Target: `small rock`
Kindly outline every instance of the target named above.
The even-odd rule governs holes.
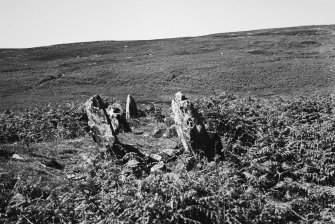
[[[162,160],[162,156],[155,154],[151,154],[149,157],[155,160],[160,161]]]
[[[138,167],[140,163],[139,162],[139,161],[135,159],[132,159],[128,161],[126,165],[128,167],[133,168]]]
[[[69,174],[65,176],[67,177],[65,178],[69,179],[73,179],[77,176],[74,174]]]
[[[17,154],[13,154],[12,156],[12,160],[13,159],[21,161],[24,161],[25,159]]]
[[[53,158],[51,160],[47,161],[44,162],[44,165],[48,166],[48,167],[57,169],[62,170],[64,169],[64,166],[57,161]]]
[[[171,156],[175,155],[175,154],[177,150],[171,149],[163,149],[163,153],[164,153],[169,156]]]
[[[158,138],[162,137],[165,131],[165,129],[161,129],[155,128],[155,130],[153,132],[153,137]]]
[[[150,172],[153,173],[161,173],[165,171],[166,169],[166,167],[163,161],[160,161],[160,162],[156,164],[152,167],[151,166]]]

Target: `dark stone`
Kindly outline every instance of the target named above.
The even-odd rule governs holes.
[[[138,117],[138,112],[136,103],[134,99],[131,95],[129,95],[127,96],[126,109],[126,117],[127,119],[131,118]]]
[[[181,92],[177,92],[175,97],[172,101],[172,110],[174,114],[174,119],[176,126],[176,130],[185,150],[191,152],[195,157],[196,155],[205,156],[209,160],[213,160],[218,150],[221,152],[220,145],[223,145],[218,141],[219,137],[211,138],[207,131],[191,101],[186,98]]]

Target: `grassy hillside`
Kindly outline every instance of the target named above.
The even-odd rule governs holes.
[[[86,99],[91,95],[96,93],[117,98],[124,97],[129,93],[133,94],[137,100],[170,101],[171,96],[179,89],[188,95],[199,96],[225,91],[243,95],[250,94],[258,96],[289,95],[311,93],[316,91],[321,94],[333,91],[335,66],[334,60],[335,54],[335,25],[275,29],[210,35],[206,36],[144,41],[110,41],[68,44],[26,49],[0,49],[0,109],[34,105]]]

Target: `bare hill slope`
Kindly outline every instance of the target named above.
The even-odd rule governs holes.
[[[97,93],[108,96],[125,98],[126,94],[131,93],[139,100],[169,101],[175,91],[182,90],[189,95],[198,96],[225,91],[240,94],[250,94],[258,96],[287,95],[303,94],[317,92],[321,94],[333,92],[335,67],[335,25],[330,25],[261,30],[210,35],[206,36],[143,41],[109,41],[68,44],[26,49],[0,49],[0,108],[14,107],[86,99],[91,95]]]

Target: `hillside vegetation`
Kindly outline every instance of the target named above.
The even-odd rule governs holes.
[[[0,108],[4,109],[86,99],[93,94],[100,94],[112,97],[123,98],[128,94],[133,94],[139,101],[161,101],[166,102],[171,100],[170,96],[177,91],[183,91],[188,95],[203,96],[224,91],[233,92],[237,94],[267,97],[281,95],[293,95],[317,92],[323,94],[333,91],[334,82],[335,38],[335,25],[323,26],[297,27],[209,35],[207,36],[141,41],[108,41],[68,44],[26,49],[0,49]]]
[[[223,94],[206,98],[202,98],[196,101],[196,107],[201,114],[208,130],[219,132],[224,148],[224,157],[210,163],[205,160],[196,159],[186,153],[167,163],[167,170],[156,173],[149,173],[134,164],[127,163],[132,155],[126,155],[123,161],[103,156],[98,153],[94,142],[84,133],[85,124],[79,122],[71,107],[30,109],[23,113],[8,110],[1,114],[1,145],[0,222],[9,223],[335,223],[335,174],[334,157],[335,135],[334,96],[315,96],[292,98],[261,99],[250,97],[239,97],[229,94]],[[158,114],[169,114],[168,111],[154,110],[150,113],[142,109],[147,115],[131,122],[135,134],[121,133],[120,140],[137,147],[143,152],[150,153],[171,147],[164,138],[152,138],[152,131],[154,126],[164,125],[154,118]],[[52,166],[42,160],[52,157],[60,162],[62,166]],[[9,158],[14,152],[26,157],[26,161],[20,161]],[[41,136],[48,136],[51,130],[53,138],[40,139]],[[60,124],[58,129],[52,125],[55,120]],[[14,133],[20,133],[16,138],[7,138]],[[144,134],[138,134],[141,129]]]

